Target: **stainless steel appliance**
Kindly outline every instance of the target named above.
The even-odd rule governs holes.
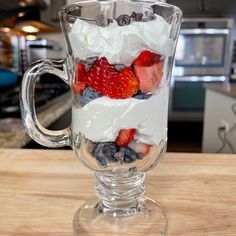
[[[27,40],[26,43],[28,51],[28,63],[31,64],[36,61],[43,58],[57,59],[61,59],[62,55],[62,50],[61,46],[57,43],[53,41],[47,39],[43,39],[37,38],[39,39],[31,40]]]
[[[51,101],[55,98],[67,92],[69,88],[64,83],[60,82],[52,82],[50,83],[37,83],[35,89],[35,93],[34,98],[36,106],[36,110],[40,111],[44,109],[47,105],[49,101]],[[21,117],[20,113],[19,94],[20,90],[20,86],[16,86],[8,89],[0,88],[0,120],[3,118],[13,118],[11,117],[19,118]],[[46,76],[45,80],[49,81],[50,75],[44,75]]]
[[[5,27],[0,27],[0,68],[10,72],[15,73],[15,77],[19,77],[23,74],[27,67],[27,54],[25,46],[25,35],[22,31]],[[6,72],[3,76],[1,72],[0,75],[0,80],[1,80],[0,84],[4,83],[8,84],[6,80],[9,79],[6,75]]]
[[[170,120],[202,120],[203,117],[205,94],[204,83],[222,83],[228,79],[230,72],[232,53],[232,40],[233,20],[224,18],[192,18],[190,19],[184,19],[181,29],[176,54],[176,58],[171,85],[169,116]]]

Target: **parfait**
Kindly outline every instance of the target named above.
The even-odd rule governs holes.
[[[73,225],[74,234],[81,236],[106,235],[115,236],[125,234],[137,236],[144,235],[154,235],[165,236],[167,231],[167,218],[161,207],[153,200],[144,196],[144,186],[145,172],[153,168],[165,154],[167,135],[167,127],[169,84],[182,13],[177,7],[157,1],[109,0],[100,1],[94,0],[81,0],[76,3],[63,7],[59,12],[60,21],[67,48],[67,56],[66,60],[57,61],[45,59],[39,61],[30,66],[26,72],[22,81],[21,106],[22,117],[26,128],[31,137],[40,144],[51,147],[71,146],[84,165],[96,172],[96,193],[97,197],[86,202],[77,210],[74,216]],[[33,100],[34,87],[38,77],[45,73],[51,73],[56,75],[71,86],[72,96],[72,117],[70,126],[62,130],[52,131],[41,126],[37,118]],[[88,188],[87,182],[83,184]]]
[[[69,36],[74,55],[76,67],[76,78],[72,86],[73,96],[73,106],[72,110],[74,145],[77,154],[86,162],[90,162],[87,166],[96,165],[99,169],[104,168],[130,165],[141,166],[148,162],[153,165],[153,160],[147,160],[157,156],[160,151],[164,149],[167,137],[168,91],[168,75],[167,71],[168,57],[172,54],[173,46],[169,43],[170,25],[164,18],[150,10],[138,13],[134,11],[130,14],[121,14],[113,20],[104,15],[98,15],[93,23],[78,18],[73,25]]]

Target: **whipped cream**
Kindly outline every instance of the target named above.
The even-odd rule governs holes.
[[[173,42],[171,43],[169,38],[170,30],[170,25],[160,16],[156,14],[156,19],[148,22],[138,22],[132,21],[130,25],[124,26],[118,26],[116,21],[114,21],[104,28],[93,24],[90,24],[78,18],[73,25],[70,34],[70,39],[73,52],[75,57],[78,57],[82,60],[86,60],[86,58],[95,56],[102,57],[106,57],[110,64],[124,64],[129,67],[143,50],[150,50],[161,55],[170,56],[172,52],[171,47],[172,49]]]
[[[72,128],[75,133],[81,132],[86,138],[92,141],[97,142],[115,141],[118,134],[121,129],[135,128],[136,130],[134,140],[152,145],[153,144],[157,144],[162,140],[167,138],[167,126],[168,104],[169,91],[167,83],[162,87],[160,87],[148,100],[139,100],[134,98],[120,99],[114,99],[104,96],[96,99],[90,102],[82,108],[77,108],[73,105],[72,112],[73,126]]]

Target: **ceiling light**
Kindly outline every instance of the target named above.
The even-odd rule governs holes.
[[[18,12],[18,17],[23,17],[25,14],[25,12],[20,12],[19,14]]]
[[[26,39],[30,41],[38,39],[37,38],[37,36],[33,35],[28,35],[27,34]]]
[[[30,25],[25,25],[27,26],[23,26],[22,29],[24,32],[29,33],[38,33],[39,31],[39,29],[35,27]]]
[[[0,31],[7,32],[5,33],[10,32],[10,28],[5,27],[0,29],[2,30]]]

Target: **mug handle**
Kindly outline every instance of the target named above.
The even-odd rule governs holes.
[[[71,146],[71,133],[69,127],[65,129],[57,131],[48,130],[42,126],[39,122],[37,118],[36,113],[34,102],[34,92],[35,84],[40,75],[47,73],[53,74],[61,78],[64,82],[69,83],[67,77],[66,73],[58,68],[62,67],[64,64],[64,60],[59,61],[53,60],[43,59],[38,61],[31,65],[25,73],[23,77],[21,88],[20,102],[21,108],[21,114],[23,121],[24,125],[32,139],[33,139],[40,144],[49,147],[53,147],[53,148],[65,146]]]

